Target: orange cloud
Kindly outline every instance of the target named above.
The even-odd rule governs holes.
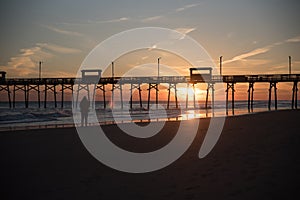
[[[18,55],[11,57],[7,64],[2,66],[0,66],[0,69],[7,72],[8,73],[8,77],[37,77],[38,71],[38,62],[42,60],[49,60],[54,57],[56,53],[63,54],[75,54],[80,52],[81,51],[73,48],[69,48],[53,44],[45,43],[38,43],[33,47],[24,49],[20,49],[20,53]],[[56,72],[56,77],[58,73]],[[59,74],[61,73],[60,71]]]

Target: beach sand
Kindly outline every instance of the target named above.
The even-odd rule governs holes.
[[[300,158],[298,154],[300,146],[300,111],[275,111],[241,116],[227,117],[221,137],[213,150],[203,159],[198,159],[198,153],[210,119],[201,119],[199,131],[192,145],[182,157],[167,167],[154,172],[141,174],[133,174],[117,171],[102,164],[90,155],[81,142],[75,128],[48,129],[7,132],[0,132],[1,168],[0,172],[1,192],[2,199],[244,199],[273,199],[277,198],[290,199],[294,195],[298,195],[300,175]],[[120,133],[116,125],[108,125],[104,127],[111,140],[123,148],[138,152],[145,152],[160,148],[173,138],[172,131],[177,129],[179,122],[168,122],[162,132],[152,138],[135,140],[130,137]]]

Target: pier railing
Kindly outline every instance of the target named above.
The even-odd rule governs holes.
[[[300,74],[264,74],[260,75],[226,75],[221,77],[219,76],[213,76],[212,79],[220,82],[268,82],[272,81],[277,82],[288,82],[299,81],[300,79]]]
[[[216,83],[225,82],[223,83],[232,82],[238,83],[257,82],[287,82],[300,81],[300,74],[262,74],[260,75],[226,75],[222,76],[216,75],[211,76],[211,80],[209,78],[194,80],[191,82],[196,83],[212,82]],[[187,83],[191,81],[190,76],[161,76],[159,77],[155,76],[150,77],[101,77],[96,84],[113,84],[120,83],[124,84],[137,83],[158,83]],[[90,79],[83,80],[80,78],[75,78],[71,77],[71,78],[18,78],[8,78],[0,80],[0,85],[19,85],[28,84],[41,85],[48,84],[52,85],[69,84],[76,84],[75,83],[95,84],[95,80],[88,80]]]

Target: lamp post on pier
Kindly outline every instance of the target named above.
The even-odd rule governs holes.
[[[42,67],[42,63],[44,62],[40,61],[39,62],[39,80],[41,80],[41,72],[42,68],[41,70]]]
[[[222,76],[222,60],[223,56],[220,56],[220,76]]]
[[[289,74],[290,76],[292,71],[291,60],[291,56],[289,56]]]
[[[114,62],[111,63],[112,69],[112,79],[114,79]]]
[[[158,80],[159,78],[159,71],[160,73],[159,69],[160,65],[160,61],[161,57],[158,57]]]

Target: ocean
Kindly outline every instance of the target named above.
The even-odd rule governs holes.
[[[68,127],[73,127],[74,125],[72,107],[72,101],[64,101],[64,108],[61,108],[60,102],[57,103],[57,108],[54,108],[54,102],[47,102],[47,108],[38,108],[38,102],[31,101],[29,104],[29,108],[25,108],[24,102],[16,102],[15,108],[9,108],[8,102],[0,102],[0,131],[45,128]],[[95,102],[95,111],[100,124],[110,124],[117,123],[138,122],[161,121],[169,121],[186,120],[196,118],[204,118],[212,116],[212,110],[210,105],[208,105],[208,109],[205,109],[204,102],[200,102],[196,108],[193,108],[193,102],[189,102],[188,109],[185,108],[181,109],[176,109],[174,102],[170,102],[170,110],[165,109],[167,106],[167,102],[161,102],[157,110],[155,106],[150,107],[151,113],[146,109],[147,105],[147,102],[143,102],[143,108],[139,109],[139,102],[133,102],[133,108],[130,113],[130,118],[128,119],[129,104],[124,104],[123,111],[120,107],[120,105],[115,105],[113,110],[109,108],[103,110],[103,102]],[[247,101],[235,101],[234,115],[243,115],[249,113]],[[249,112],[251,113],[263,112],[268,111],[268,101],[262,100],[258,100],[254,102],[253,110]],[[215,103],[214,116],[226,116],[225,102],[216,101]],[[278,110],[282,110],[291,109],[291,100],[278,100]],[[229,104],[228,116],[233,115],[231,108],[231,104]],[[274,106],[274,102],[273,100],[271,110],[275,110]],[[300,101],[298,101],[298,105],[300,105]],[[155,102],[151,102],[152,106]]]

